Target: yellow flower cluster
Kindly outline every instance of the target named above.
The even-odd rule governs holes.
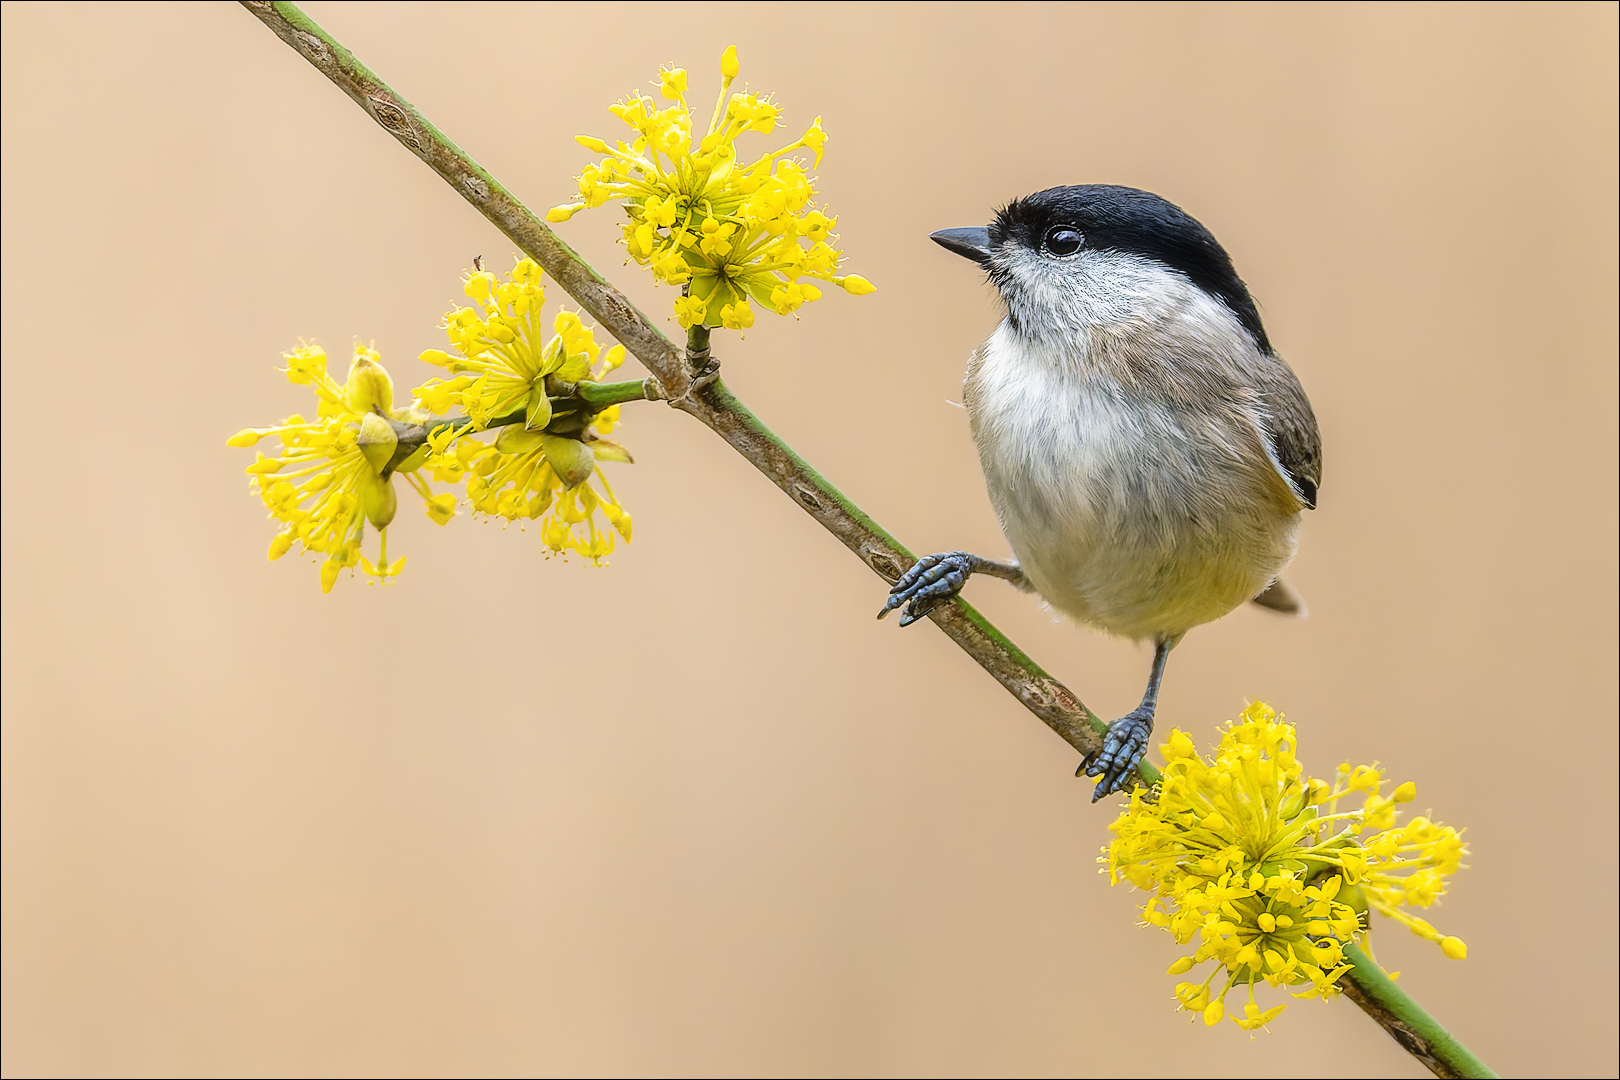
[[[476,269],[464,280],[463,292],[474,304],[455,307],[446,314],[443,326],[455,353],[427,349],[419,359],[453,373],[454,379],[432,379],[415,391],[424,406],[439,415],[459,406],[482,428],[522,410],[524,426],[532,430],[544,429],[552,420],[545,380],[566,383],[595,380],[624,363],[624,346],[613,346],[597,365],[600,348],[576,314],[562,311],[554,318],[552,340],[545,342],[542,313],[545,297],[540,267],[529,258],[518,259],[506,282],[488,271]]]
[[[297,544],[308,552],[325,556],[319,573],[322,589],[329,592],[342,569],[360,564],[367,574],[384,582],[401,572],[406,559],[388,560],[386,531],[398,508],[392,479],[402,474],[424,499],[428,516],[442,526],[455,514],[455,499],[449,495],[436,495],[416,473],[426,459],[425,447],[401,456],[395,422],[410,423],[426,417],[417,407],[394,409],[392,381],[375,350],[357,343],[345,385],[340,386],[326,371],[327,355],[319,346],[303,345],[286,355],[286,374],[291,383],[312,386],[318,401],[313,421],[296,414],[271,427],[243,430],[227,441],[232,447],[251,447],[267,436],[276,438],[282,447],[274,457],[258,452],[246,472],[273,517],[286,525],[271,542],[269,558],[275,561]],[[360,553],[366,521],[380,532],[380,553],[375,565]]]
[[[1457,830],[1419,817],[1399,826],[1397,806],[1415,799],[1415,785],[1405,782],[1385,797],[1382,772],[1373,766],[1341,764],[1332,784],[1306,776],[1295,756],[1295,729],[1258,702],[1224,730],[1212,762],[1200,757],[1188,735],[1176,730],[1163,748],[1167,763],[1159,785],[1134,791],[1128,807],[1109,828],[1115,834],[1102,861],[1113,883],[1123,880],[1155,894],[1143,908],[1147,923],[1165,928],[1183,945],[1198,939],[1196,951],[1171,965],[1170,974],[1181,975],[1211,960],[1215,965],[1201,982],[1178,983],[1175,994],[1182,1008],[1200,1012],[1211,1027],[1227,1015],[1225,998],[1236,985],[1249,988],[1243,1015],[1231,1014],[1238,1026],[1252,1031],[1274,1019],[1286,1005],[1261,1010],[1253,997],[1256,984],[1303,987],[1294,997],[1332,997],[1347,969],[1342,948],[1366,928],[1366,911],[1378,911],[1439,945],[1445,957],[1464,959],[1467,946],[1404,909],[1434,904],[1468,852]],[[1340,802],[1359,797],[1360,807],[1340,810]]]
[[[473,512],[513,520],[539,519],[541,538],[551,553],[575,552],[597,564],[614,549],[614,534],[630,540],[631,521],[597,467],[597,461],[632,461],[626,448],[603,437],[618,422],[619,406],[590,408],[575,392],[579,383],[597,381],[624,362],[622,345],[603,352],[577,315],[565,311],[555,316],[549,341],[542,330],[543,285],[537,264],[521,258],[505,282],[478,268],[463,284],[474,306],[454,308],[444,323],[455,353],[431,349],[420,357],[451,372],[417,388],[411,406],[395,408],[393,382],[374,349],[357,344],[345,385],[326,373],[327,355],[318,345],[303,345],[285,355],[288,380],[312,387],[318,402],[313,420],[296,414],[271,427],[242,430],[227,441],[233,447],[249,447],[270,436],[281,443],[277,454],[258,453],[246,472],[273,517],[285,525],[271,543],[269,558],[278,559],[296,545],[323,558],[320,571],[322,590],[330,591],[342,570],[357,566],[384,583],[401,572],[406,559],[388,560],[387,531],[398,509],[393,480],[401,475],[425,500],[428,517],[443,526],[457,513],[454,494],[435,494],[422,473],[440,482],[465,483]],[[361,552],[367,521],[379,532],[380,546],[376,564]],[[491,443],[473,437],[492,428],[498,432]],[[434,419],[458,407],[465,418]],[[597,527],[598,511],[610,527]]]
[[[833,284],[856,296],[875,291],[863,276],[838,274],[843,253],[834,246],[836,219],[811,206],[816,187],[795,152],[809,153],[818,167],[827,138],[819,117],[799,139],[746,165],[739,162],[735,141],[746,132],[772,133],[782,114],[772,100],[747,91],[726,95],[739,69],[735,46],[723,54],[721,91],[706,129],[698,136],[694,111],[686,104],[687,72],[676,67],[660,70],[659,93],[671,105],[660,109],[652,98],[636,93],[610,107],[612,112],[637,133],[632,141],[611,146],[601,139],[581,135],[577,140],[588,149],[607,156],[579,176],[580,201],[552,208],[548,221],[564,222],[580,209],[626,198],[624,241],[633,260],[651,268],[656,280],[683,288],[673,308],[683,329],[699,324],[743,330],[754,323],[753,302],[784,316],[822,295],[811,279]]]
[[[603,353],[589,330],[574,312],[559,312],[553,321],[554,336],[546,342],[541,328],[544,294],[539,266],[527,258],[518,260],[506,282],[481,269],[470,274],[463,289],[474,304],[447,312],[444,326],[455,353],[428,349],[420,359],[450,371],[452,379],[432,379],[416,390],[419,400],[436,414],[459,406],[474,422],[471,432],[522,416],[522,423],[502,427],[492,444],[464,438],[452,449],[449,433],[430,439],[435,454],[428,462],[436,479],[453,482],[466,478],[468,501],[474,512],[511,521],[540,519],[540,536],[552,555],[573,551],[596,563],[615,549],[614,533],[630,540],[631,522],[596,465],[598,461],[632,462],[626,448],[603,437],[618,423],[619,406],[592,413],[576,409],[554,412],[553,394],[573,383],[596,382],[623,363],[626,350],[619,344]],[[596,526],[598,510],[611,528]]]

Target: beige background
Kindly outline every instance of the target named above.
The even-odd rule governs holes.
[[[472,255],[506,266],[511,246],[296,55],[235,5],[4,5],[4,1070],[7,1075],[344,1074],[1422,1075],[1353,1005],[1301,1002],[1258,1039],[1172,1013],[1169,936],[1133,926],[1135,897],[1094,873],[1110,810],[1090,807],[1071,752],[932,629],[873,622],[884,586],[721,443],[662,405],[629,409],[622,433],[640,463],[613,473],[638,530],[607,571],[541,560],[537,537],[461,519],[441,532],[411,509],[395,532],[411,564],[395,589],[346,580],[323,599],[312,567],[262,556],[271,533],[224,437],[306,405],[272,368],[301,334],[343,353],[354,335],[374,340],[407,387]],[[821,175],[851,261],[882,290],[860,301],[840,294],[721,346],[730,385],[844,490],[914,548],[1004,552],[957,401],[964,357],[998,317],[973,268],[926,242],[930,229],[985,222],[998,201],[1056,183],[1112,181],[1160,191],[1205,221],[1229,248],[1316,405],[1326,437],[1326,483],[1292,575],[1313,608],[1303,624],[1248,609],[1192,634],[1171,663],[1160,719],[1208,737],[1251,696],[1297,720],[1308,766],[1379,758],[1444,820],[1467,826],[1475,856],[1435,919],[1472,946],[1464,964],[1385,926],[1374,944],[1419,998],[1506,1075],[1613,1075],[1616,1064],[1616,27],[1615,6],[478,6],[321,4],[310,12],[535,207],[562,201],[587,157],[570,136],[616,131],[605,105],[678,59],[707,99],[720,49],[736,41],[752,85],[776,91],[795,129],[821,113],[832,138]],[[1136,703],[1146,651],[1055,623],[1028,598],[986,580],[969,597],[1105,716]],[[606,209],[562,226],[563,235],[661,316],[671,297],[622,261]]]

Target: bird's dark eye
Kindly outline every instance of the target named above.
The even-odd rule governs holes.
[[[1080,232],[1072,226],[1066,225],[1053,226],[1047,231],[1044,241],[1045,248],[1050,254],[1061,257],[1071,255],[1082,246],[1083,238]]]

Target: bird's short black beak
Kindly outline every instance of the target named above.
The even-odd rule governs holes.
[[[930,238],[946,249],[982,265],[987,263],[991,256],[989,233],[987,227],[945,229],[931,233]]]

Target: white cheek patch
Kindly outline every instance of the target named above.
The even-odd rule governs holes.
[[[1236,323],[1224,306],[1210,299],[1181,274],[1145,257],[1116,252],[1083,250],[1075,256],[1059,259],[1025,249],[1003,247],[994,258],[994,267],[1009,279],[1001,294],[1022,335],[1033,337],[1051,335],[1053,347],[1064,348],[1072,335],[1095,325],[1159,320],[1175,310],[1197,304],[1200,299],[1213,303],[1229,322]]]

